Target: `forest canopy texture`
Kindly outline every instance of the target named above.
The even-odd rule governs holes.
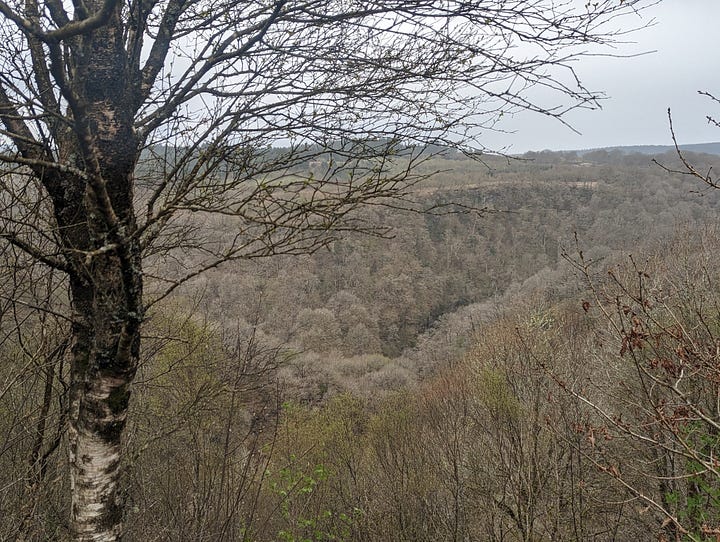
[[[0,120],[2,127],[0,214],[3,252],[12,275],[7,308],[17,331],[11,357],[16,363],[1,392],[6,395],[32,373],[45,379],[34,443],[28,453],[18,538],[31,538],[36,508],[42,505],[49,458],[65,444],[69,452],[68,476],[61,475],[66,515],[54,531],[75,540],[119,540],[130,497],[119,485],[127,457],[128,408],[143,349],[140,332],[150,312],[185,282],[230,261],[317,251],[344,232],[383,233],[383,229],[357,212],[370,203],[397,209],[418,208],[410,189],[426,175],[415,168],[432,145],[450,145],[468,151],[481,146],[481,134],[503,113],[525,108],[560,118],[568,108],[595,105],[595,96],[577,80],[570,64],[591,43],[611,43],[620,33],[618,16],[636,13],[641,1],[558,2],[535,0],[493,2],[357,1],[207,2],[203,0],[60,2],[60,0],[0,1]],[[540,86],[552,90],[562,106],[535,105],[527,91]],[[310,175],[297,175],[297,165],[319,163]],[[152,407],[136,397],[138,416]],[[26,335],[30,314],[37,334]],[[30,292],[36,299],[29,303],[19,294]],[[214,222],[218,233],[199,227]],[[55,427],[46,425],[56,408]]]

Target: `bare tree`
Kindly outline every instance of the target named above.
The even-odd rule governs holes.
[[[675,152],[679,161],[679,165],[674,166],[661,163],[657,160],[653,158],[653,162],[666,171],[670,173],[691,177],[695,181],[699,180],[703,184],[709,189],[720,189],[720,185],[713,171],[713,165],[700,165],[694,164],[692,159],[681,149],[673,123],[672,111],[669,107],[667,112],[670,135],[672,139]],[[714,105],[720,104],[720,99],[713,94],[705,91],[698,91],[699,94],[708,98],[712,101]],[[713,116],[708,114],[705,118],[710,125],[720,128],[720,122]]]
[[[72,332],[68,411],[72,499],[70,529],[75,540],[116,540],[121,538],[123,507],[118,490],[118,474],[131,385],[137,369],[144,310],[195,275],[232,259],[314,251],[345,230],[375,231],[375,225],[362,223],[353,211],[365,204],[409,206],[410,186],[420,178],[412,169],[431,143],[469,146],[504,113],[526,108],[560,118],[568,108],[594,105],[597,96],[581,85],[570,64],[591,43],[611,43],[622,34],[612,26],[616,17],[639,10],[642,0],[603,0],[591,3],[536,0],[490,1],[319,1],[91,0],[4,0],[0,2],[0,119],[3,127],[2,238],[43,264],[66,274]],[[558,107],[534,103],[525,91],[540,85],[568,98]],[[192,224],[199,219],[209,223],[217,234],[203,239]],[[318,165],[313,175],[299,175],[297,168],[314,160]],[[153,270],[172,269],[160,279]]]
[[[717,363],[720,340],[713,319],[719,305],[716,285],[718,276],[710,262],[718,243],[717,228],[708,227],[681,233],[664,244],[661,251],[650,252],[644,261],[631,256],[628,264],[611,267],[605,279],[597,272],[597,264],[579,252],[576,258],[565,256],[588,286],[588,300],[583,302],[583,309],[595,323],[595,346],[586,355],[603,368],[601,375],[588,382],[569,382],[552,375],[557,384],[596,418],[594,422],[578,425],[586,435],[586,447],[576,447],[584,457],[613,480],[658,521],[660,540],[706,540],[717,535],[720,515],[720,473],[717,462],[720,407]],[[615,440],[613,446],[598,444],[602,440]]]

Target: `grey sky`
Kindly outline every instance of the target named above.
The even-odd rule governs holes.
[[[698,89],[720,93],[720,55],[717,51],[717,25],[720,20],[720,0],[666,0],[646,12],[640,25],[654,18],[657,23],[626,38],[635,42],[620,47],[616,53],[627,55],[645,51],[657,51],[651,54],[632,58],[609,58],[587,57],[578,62],[576,68],[588,88],[605,91],[607,98],[599,111],[574,111],[566,118],[583,135],[577,135],[557,121],[526,113],[507,118],[500,127],[515,132],[511,134],[485,134],[483,141],[490,148],[507,147],[512,153],[530,150],[591,148],[604,146],[671,143],[667,120],[667,107],[672,108],[676,133],[681,143],[694,143],[720,140],[720,129],[709,126],[705,116],[710,113],[720,118],[720,104],[713,105],[708,98],[698,95]]]

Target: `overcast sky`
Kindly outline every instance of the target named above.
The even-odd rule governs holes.
[[[680,143],[720,141],[720,129],[709,126],[705,116],[710,113],[720,118],[720,105],[713,106],[708,98],[698,95],[698,89],[720,94],[720,57],[717,26],[720,19],[720,0],[663,0],[660,4],[647,11],[639,25],[655,19],[655,25],[641,30],[627,38],[635,42],[621,46],[617,52],[628,55],[645,51],[655,52],[635,58],[583,58],[575,67],[588,88],[605,92],[608,98],[602,102],[602,110],[573,112],[566,118],[582,135],[577,135],[557,121],[526,113],[507,118],[501,128],[515,132],[511,134],[485,134],[484,143],[491,148],[505,147],[511,153],[548,149],[555,150],[588,148],[621,145],[656,144],[672,144],[667,121],[667,108],[672,108],[674,126]]]

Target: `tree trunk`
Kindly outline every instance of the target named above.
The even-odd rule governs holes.
[[[76,541],[116,541],[122,537],[122,493],[119,488],[122,439],[125,428],[131,387],[138,365],[142,314],[142,266],[133,205],[133,177],[140,146],[132,128],[134,119],[133,90],[128,87],[127,69],[119,5],[106,25],[83,38],[82,46],[87,56],[74,81],[76,95],[81,98],[76,107],[74,137],[65,154],[79,156],[78,166],[88,175],[83,179],[65,179],[60,184],[68,187],[74,184],[75,201],[64,197],[64,209],[75,208],[68,216],[58,218],[58,224],[83,227],[62,239],[68,253],[79,253],[72,261],[70,283],[73,314],[73,338],[69,435],[72,491],[71,530]]]
[[[69,429],[72,498],[71,527],[76,541],[114,541],[120,539],[122,524],[122,506],[119,492],[120,460],[123,433],[126,423],[131,384],[136,372],[139,354],[142,290],[140,250],[136,242],[129,242],[128,246],[93,257],[90,261],[76,262],[74,268],[79,269],[85,264],[85,273],[73,273],[70,278],[73,308],[73,342],[71,378],[70,425]],[[99,244],[96,226],[89,215],[90,244],[95,247]],[[125,207],[123,226],[132,232],[132,212]]]
[[[80,541],[113,541],[120,540],[123,510],[119,488],[121,446],[127,415],[131,384],[136,372],[139,354],[139,330],[140,318],[135,308],[141,304],[141,271],[138,247],[131,277],[134,286],[129,308],[121,258],[113,255],[103,256],[100,262],[92,266],[92,281],[71,278],[75,318],[73,356],[71,372],[70,453],[72,501],[71,523],[74,539]]]

